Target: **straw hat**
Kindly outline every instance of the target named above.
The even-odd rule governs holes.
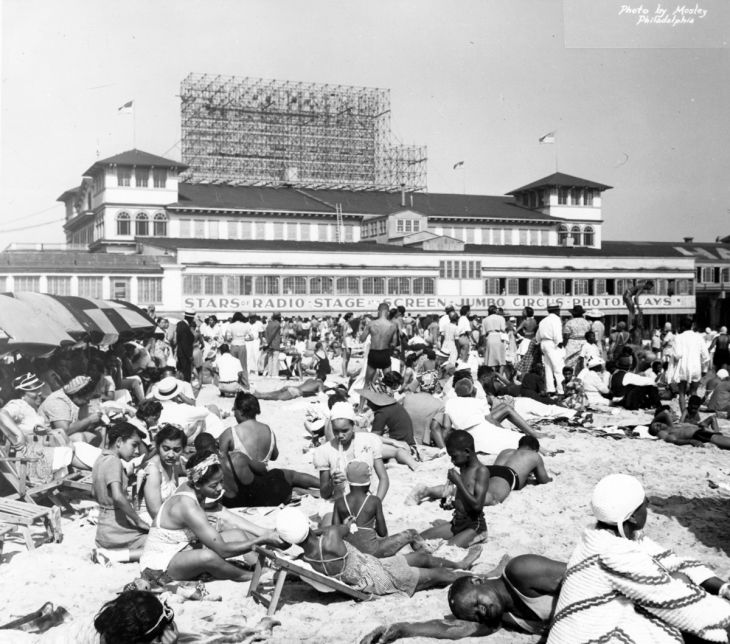
[[[603,312],[599,309],[595,308],[592,308],[585,313],[585,317],[593,319],[598,319],[604,317],[604,316]]]
[[[72,395],[77,393],[85,388],[90,382],[91,378],[87,376],[80,375],[75,377],[71,380],[63,387],[63,391],[68,395]]]
[[[179,384],[176,378],[172,376],[169,376],[159,381],[155,394],[155,398],[161,401],[171,400],[179,394]]]

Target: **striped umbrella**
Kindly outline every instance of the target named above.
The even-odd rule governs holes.
[[[47,353],[60,346],[75,344],[75,339],[68,334],[60,324],[43,316],[38,315],[36,311],[23,302],[8,295],[0,295],[0,353],[18,352],[38,355]]]

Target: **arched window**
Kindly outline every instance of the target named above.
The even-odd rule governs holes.
[[[573,246],[581,246],[581,228],[576,225],[571,228],[571,235],[573,242]]]
[[[413,281],[413,294],[418,295],[429,295],[434,294],[434,279],[430,277],[422,277],[420,278],[415,278]]]
[[[410,279],[407,277],[394,277],[388,279],[388,293],[394,295],[401,295],[410,294]]]
[[[146,213],[141,212],[136,215],[135,226],[135,236],[149,236],[149,219]]]
[[[356,295],[360,294],[360,281],[358,277],[341,277],[336,280],[336,286],[337,294],[342,295]]]
[[[333,294],[333,279],[329,277],[312,277],[309,282],[310,294],[315,295],[329,295]],[[346,279],[345,277],[340,279]]]
[[[126,212],[121,212],[117,214],[117,235],[122,236],[129,236],[131,233],[130,215]]]
[[[368,295],[381,295],[385,294],[385,278],[381,277],[365,277],[362,281],[363,294]]]
[[[591,248],[594,244],[595,238],[594,229],[590,226],[585,226],[583,233],[583,245]]]
[[[307,278],[300,276],[292,276],[283,278],[283,295],[299,295],[306,294]]]
[[[558,241],[559,245],[564,246],[566,245],[567,240],[569,236],[569,230],[568,226],[564,225],[560,225],[558,231]]]
[[[154,237],[167,237],[167,214],[159,212],[154,215]]]

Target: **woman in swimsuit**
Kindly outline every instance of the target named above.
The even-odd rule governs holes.
[[[145,508],[150,518],[154,519],[163,503],[174,494],[179,484],[179,477],[185,473],[182,454],[187,444],[187,437],[183,429],[173,424],[163,424],[159,428],[155,437],[156,453],[147,463],[144,468],[144,477],[142,485],[142,491],[144,502],[144,508],[140,508],[141,514]]]
[[[279,545],[280,541],[274,531],[265,531],[252,524],[250,534],[238,529],[219,532],[211,525],[202,506],[205,502],[220,499],[223,494],[223,472],[217,455],[209,451],[202,451],[192,456],[187,465],[187,482],[182,484],[162,505],[151,528],[140,563],[140,568],[162,571],[174,580],[192,580],[206,573],[217,579],[244,581],[251,579],[251,573],[227,561],[227,559],[249,552],[257,544]],[[197,542],[204,547],[192,547]]]

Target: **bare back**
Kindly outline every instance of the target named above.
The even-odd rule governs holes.
[[[538,452],[525,449],[508,449],[501,452],[497,457],[494,464],[509,467],[518,475],[519,481],[518,489],[522,489],[526,484],[531,474],[540,468],[542,464],[542,459]]]
[[[388,349],[395,344],[394,339],[398,331],[397,325],[391,321],[384,318],[378,318],[371,323],[367,329],[371,338],[370,350],[383,350]]]

